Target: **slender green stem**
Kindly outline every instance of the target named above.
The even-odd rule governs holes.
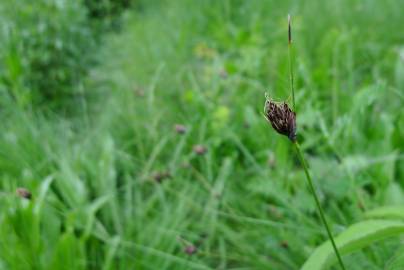
[[[332,235],[319,200],[315,190],[313,184],[308,168],[306,161],[300,149],[299,143],[295,140],[293,143],[295,147],[297,153],[305,172],[309,187],[314,198],[322,221],[326,229],[329,238],[332,244],[333,248],[338,260],[341,267],[344,270],[346,269],[344,265]],[[293,110],[296,114],[295,101],[294,80],[292,54],[292,36],[291,21],[291,17],[292,16],[288,15],[288,45],[289,67],[290,81],[292,96],[292,100]]]
[[[292,99],[293,111],[296,112],[295,104],[295,100],[294,81],[293,67],[292,54],[292,36],[291,21],[291,17],[292,16],[288,15],[288,51],[289,65],[290,83],[292,95]]]
[[[299,145],[297,141],[294,141],[293,143],[301,163],[304,169],[310,190],[311,191],[316,203],[322,221],[327,231],[328,236],[332,244],[333,248],[338,260],[341,267],[344,270],[346,269],[344,265],[341,257],[332,235],[324,214],[324,212],[321,205],[318,197],[314,188],[314,187],[308,168],[306,161],[302,153]]]
[[[293,66],[292,59],[292,55],[291,43],[289,43],[288,46],[289,68],[290,80],[292,96],[292,101],[293,111],[296,112],[295,103],[295,99],[294,82]]]

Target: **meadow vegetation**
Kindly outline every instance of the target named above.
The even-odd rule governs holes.
[[[315,263],[323,265],[325,251],[315,251],[327,238],[305,179],[304,171],[290,141],[275,133],[262,115],[266,92],[275,100],[290,100],[287,36],[287,13],[293,16],[293,46],[298,140],[304,153],[333,234],[348,232],[338,243],[346,244],[343,258],[347,269],[404,269],[403,243],[404,203],[404,37],[402,33],[404,2],[399,0],[333,1],[212,0],[200,1],[179,0],[133,1],[77,1],[59,0],[7,1],[0,2],[0,265],[0,269],[272,269],[280,270],[300,269],[312,254],[318,254]],[[31,199],[22,199],[20,186],[31,192]],[[338,269],[338,265],[324,262],[324,269]],[[367,223],[362,227],[351,227],[360,222]]]

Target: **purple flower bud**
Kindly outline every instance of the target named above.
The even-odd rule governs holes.
[[[185,253],[189,255],[192,255],[197,252],[197,248],[193,245],[187,245],[184,250]]]

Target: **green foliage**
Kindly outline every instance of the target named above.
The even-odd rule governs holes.
[[[128,8],[133,0],[84,0],[84,2],[89,11],[90,16],[96,18],[100,18],[111,17],[121,12],[125,9]]]
[[[400,247],[396,252],[394,256],[387,262],[386,267],[385,269],[390,270],[398,270],[403,268],[404,266],[404,247]]]
[[[143,10],[133,10],[124,19],[122,33],[106,35],[103,47],[95,52],[98,64],[86,74],[80,73],[94,47],[88,45],[88,13],[81,2],[41,0],[36,4],[26,1],[1,1],[1,19],[7,25],[22,25],[14,28],[15,36],[2,28],[1,56],[0,167],[0,269],[273,269],[282,270],[299,269],[326,237],[304,178],[304,173],[289,142],[273,132],[262,116],[265,91],[276,99],[287,99],[289,95],[287,56],[286,14],[292,13],[294,42],[298,136],[307,155],[312,175],[334,235],[351,231],[351,224],[363,224],[367,210],[386,205],[402,205],[404,163],[402,90],[402,35],[398,29],[404,24],[400,0],[376,1],[231,1],[143,1]],[[398,252],[402,240],[396,237],[383,240],[343,257],[344,261],[354,269],[373,270],[401,265],[402,257]],[[18,108],[12,98],[23,108],[37,100],[49,105],[48,91],[59,101],[60,95],[81,92],[72,100],[74,114],[67,117],[59,111],[55,114]],[[344,243],[348,246],[392,231],[388,221],[394,213],[387,211],[376,217],[381,220],[375,232],[367,226],[360,238],[349,236]],[[35,73],[32,60],[48,55],[54,64]],[[31,190],[33,199],[29,201],[15,196],[17,186]],[[35,34],[41,17],[50,27],[44,35]],[[73,54],[64,46],[59,53],[55,43],[59,39],[77,49]],[[187,130],[184,134],[175,133],[173,125],[184,124]],[[203,145],[207,151],[203,154],[194,153],[194,145]],[[190,245],[197,247],[195,253],[184,250]],[[25,10],[26,16],[16,16],[16,10]],[[60,9],[52,7],[62,2]]]
[[[35,2],[29,1],[5,1],[0,4],[0,12],[2,27],[0,34],[1,43],[0,48],[0,81],[1,95],[5,98],[15,100],[17,104],[23,107],[31,104],[58,99],[77,93],[77,85],[89,64],[88,52],[94,48],[95,42],[92,30],[89,25],[85,9],[79,1],[70,1],[40,0]]]
[[[0,32],[0,37],[2,41],[0,45],[0,94],[5,104],[11,100],[19,106],[24,108],[30,105],[41,105],[53,102],[58,106],[67,98],[71,98],[83,94],[82,88],[83,78],[94,61],[94,51],[101,31],[106,30],[99,25],[110,24],[123,9],[129,7],[129,1],[83,1],[53,0],[39,0],[34,2],[26,0],[22,1],[3,1],[0,5],[0,13],[2,28]],[[91,21],[89,17],[100,17],[97,22]]]

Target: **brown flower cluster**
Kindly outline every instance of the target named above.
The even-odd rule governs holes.
[[[296,113],[292,111],[289,107],[286,102],[276,102],[272,100],[267,99],[265,103],[264,113],[266,118],[271,124],[274,129],[280,134],[287,136],[292,142],[296,141]]]

